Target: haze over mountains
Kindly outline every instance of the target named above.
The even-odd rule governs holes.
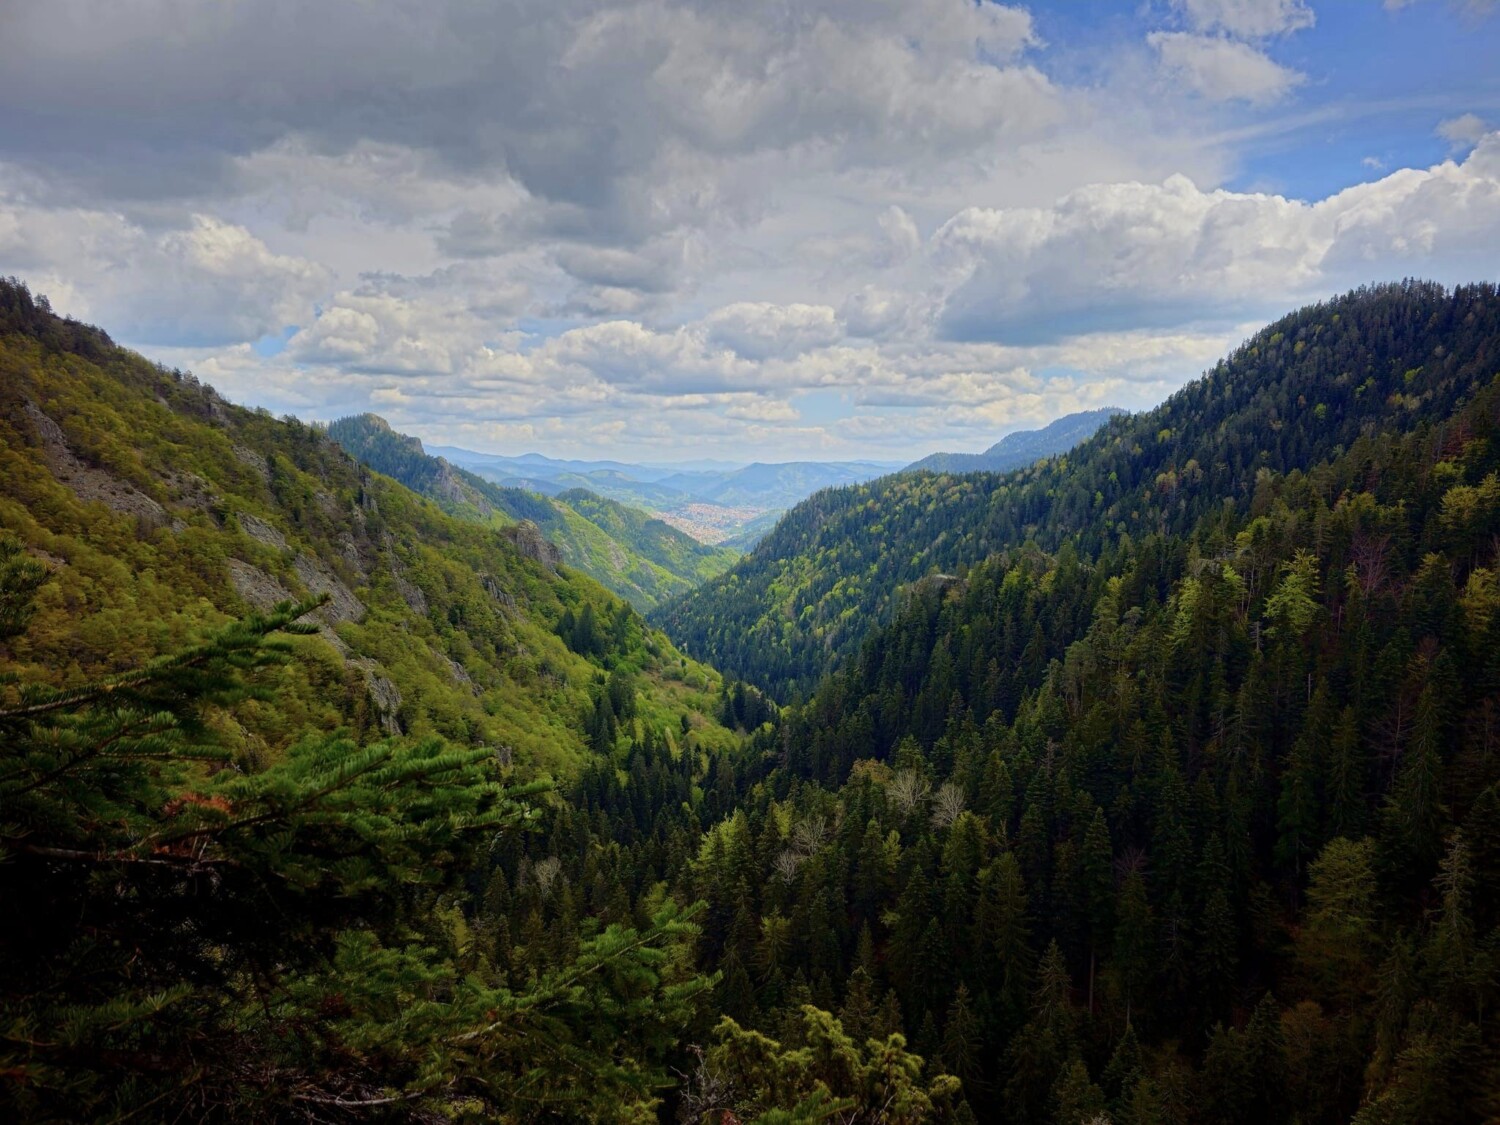
[[[748,545],[771,517],[822,488],[864,481],[902,467],[895,462],[794,462],[777,464],[690,462],[680,465],[651,465],[604,461],[558,460],[535,453],[512,457],[434,445],[432,452],[496,484],[552,495],[582,488],[612,500],[638,506],[705,543],[735,542]]]
[[[494,484],[555,496],[578,488],[642,509],[704,542],[748,550],[772,527],[780,513],[822,489],[862,483],[902,469],[960,472],[1017,468],[1073,448],[1119,411],[1116,407],[1067,415],[1042,428],[1009,433],[983,454],[935,453],[911,465],[884,461],[803,461],[772,463],[687,462],[680,465],[553,459],[537,453],[510,456],[435,445],[430,452]]]
[[[16,1119],[93,1120],[135,1110],[229,1121],[328,1120],[321,1107],[401,1103],[392,1120],[523,1119],[590,1120],[825,1121],[830,1091],[871,1122],[897,1101],[911,1125],[1078,1125],[1099,1120],[1177,1125],[1462,1125],[1494,1116],[1500,943],[1500,293],[1411,282],[1353,292],[1280,318],[1152,412],[1114,416],[1073,450],[1008,472],[904,472],[813,493],[729,570],[641,616],[585,573],[591,544],[619,551],[633,581],[648,563],[685,584],[725,555],[597,493],[510,490],[455,467],[369,414],[319,427],[238,407],[0,282],[0,895],[25,905],[0,931],[0,1104]]]
[[[577,488],[554,495],[494,484],[439,457],[428,456],[418,438],[396,433],[382,418],[369,414],[336,420],[327,428],[330,436],[361,462],[392,477],[456,515],[497,526],[525,522],[557,547],[562,561],[586,573],[642,611],[725,570],[738,555],[733,551],[704,544],[643,511]]]
[[[1039,429],[1018,431],[1008,435],[980,454],[934,453],[908,466],[908,470],[955,473],[978,471],[1001,472],[1024,467],[1042,458],[1065,452],[1090,437],[1112,417],[1125,412],[1114,406],[1066,415]]]

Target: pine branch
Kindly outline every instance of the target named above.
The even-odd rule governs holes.
[[[124,864],[154,866],[161,866],[190,871],[198,868],[215,867],[243,867],[238,860],[226,857],[210,859],[199,856],[174,856],[170,854],[154,856],[141,856],[122,851],[113,853],[97,852],[40,845],[23,845],[19,850],[42,857],[62,859],[104,865]]]
[[[105,755],[110,748],[131,735],[133,729],[128,726],[116,732],[104,741],[69,759],[59,766],[29,783],[7,791],[6,795],[11,798],[23,795],[54,781],[85,761]],[[142,716],[140,725],[163,718],[166,713]],[[22,771],[18,770],[0,778],[0,786],[18,776]],[[166,759],[172,756],[169,751],[158,754],[131,756]],[[169,726],[163,726],[162,731],[173,729]]]
[[[0,711],[0,724],[30,718],[64,709],[85,706],[113,694],[163,678],[166,674],[199,668],[219,657],[234,657],[245,651],[266,650],[265,637],[274,632],[283,632],[293,635],[309,635],[316,627],[297,623],[299,619],[329,601],[326,593],[316,597],[295,605],[284,603],[269,616],[254,615],[228,625],[214,640],[177,655],[153,662],[143,668],[82,687],[50,693],[38,702]]]

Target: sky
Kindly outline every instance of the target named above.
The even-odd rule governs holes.
[[[1497,0],[1161,0],[1013,5],[947,0],[0,0],[0,269],[157,361],[191,371],[233,400],[319,421],[370,409],[428,442],[496,452],[632,459],[905,459],[936,450],[982,450],[1005,433],[1094,406],[1151,407],[1275,316],[1358,285],[1415,276],[1455,283],[1500,277],[1500,12]]]

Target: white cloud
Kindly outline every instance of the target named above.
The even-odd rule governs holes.
[[[959,338],[1012,338],[1031,332],[1054,339],[1118,323],[1179,323],[1192,315],[1209,316],[1217,309],[1291,303],[1304,296],[1369,279],[1372,268],[1385,278],[1411,271],[1430,276],[1482,276],[1494,266],[1486,250],[1500,241],[1500,134],[1489,134],[1463,164],[1448,162],[1425,171],[1405,169],[1312,204],[1275,195],[1201,190],[1183,176],[1159,184],[1104,184],[1072,192],[1050,207],[1004,210],[969,208],[953,218],[933,236],[935,249],[963,279],[948,299],[943,322]]]
[[[678,394],[757,389],[756,367],[727,349],[708,343],[699,333],[683,328],[670,332],[657,332],[633,321],[609,321],[569,331],[543,345],[532,357],[534,367],[586,374],[609,385],[642,391]]]
[[[65,312],[98,320],[125,339],[153,343],[222,344],[255,339],[294,323],[325,290],[329,272],[316,262],[275,253],[244,227],[201,214],[185,215],[186,224],[153,231],[114,212],[81,208],[49,209],[0,197],[0,259],[58,297],[57,306]]]
[[[502,182],[500,213],[533,224],[573,224],[630,237],[648,237],[717,210],[737,193],[728,161],[803,145],[827,146],[844,162],[862,163],[1036,135],[1063,118],[1060,91],[1020,56],[1037,43],[1030,15],[1022,8],[963,0],[819,0],[768,18],[756,8],[717,0],[558,0],[525,8],[474,5],[464,0],[294,0],[268,8],[259,0],[183,6],[173,0],[60,0],[16,11],[0,41],[0,102],[11,109],[8,135],[31,151],[49,151],[48,172],[69,190],[171,200],[196,191],[222,192],[274,169],[261,150],[309,154],[322,164],[322,178],[346,177],[384,167],[396,173],[379,193],[394,207],[410,206],[425,190],[408,178],[412,168]],[[57,159],[58,137],[74,147],[71,158]]]
[[[623,453],[738,443],[763,454],[902,455],[921,446],[982,447],[1001,430],[1097,405],[1149,406],[1221,355],[1266,315],[1374,276],[1425,275],[1462,279],[1487,268],[1483,250],[1500,240],[1500,133],[1483,138],[1468,158],[1422,171],[1407,169],[1311,203],[1275,195],[1201,189],[1183,176],[1151,183],[1107,183],[1074,190],[1045,207],[965,208],[947,221],[881,286],[862,286],[839,306],[811,302],[733,301],[682,325],[662,327],[619,316],[548,335],[501,330],[446,286],[385,278],[333,294],[272,361],[244,347],[153,349],[165,361],[189,364],[228,393],[318,418],[372,408],[430,439],[476,444],[479,432],[580,454],[600,441]],[[97,220],[94,241],[112,248],[112,260],[153,246],[194,276],[284,275],[288,264],[237,230],[204,224],[150,237],[118,220]],[[853,417],[808,427],[792,400],[810,390],[837,390],[853,405]],[[46,227],[8,212],[0,243],[9,250],[23,227],[35,235]]]
[[[1456,148],[1467,148],[1477,144],[1488,130],[1484,120],[1472,113],[1466,113],[1459,116],[1441,121],[1436,130],[1437,134]]]
[[[857,337],[880,338],[904,332],[908,334],[918,331],[922,320],[929,311],[929,303],[912,294],[871,285],[867,285],[847,297],[841,306],[840,315],[850,335]]]
[[[1243,101],[1256,106],[1279,101],[1305,81],[1305,75],[1277,63],[1263,52],[1245,43],[1225,38],[1180,32],[1152,32],[1146,40],[1157,51],[1162,69],[1169,77],[1211,101]]]
[[[718,309],[705,319],[708,339],[731,349],[742,357],[753,359],[793,356],[821,346],[829,346],[843,337],[843,329],[834,310],[827,306],[795,303],[783,306],[762,302],[741,302]]]
[[[1257,155],[1307,135],[1318,106],[1292,120],[1272,108],[1298,89],[1311,101],[1326,89],[1269,57],[1314,24],[1304,0],[1171,0],[1139,8],[1164,18],[1147,41],[1046,45],[1023,7],[970,0],[812,0],[773,11],[734,0],[534,0],[488,6],[464,0],[228,0],[208,7],[167,0],[60,0],[20,8],[0,38],[0,266],[167,363],[188,364],[231,396],[318,418],[375,408],[409,431],[460,444],[673,456],[732,445],[761,455],[915,453],[924,445],[987,446],[997,430],[1108,402],[1146,407],[1195,374],[1266,316],[1350,284],[1408,273],[1458,280],[1493,274],[1495,150],[1477,118],[1452,118],[1441,127],[1463,161],[1392,175],[1322,200],[1216,189],[1225,183],[1278,182]],[[836,394],[853,416],[810,425],[796,404],[812,391]],[[281,355],[262,357],[252,342],[299,325]]]
[[[723,408],[725,417],[739,420],[763,423],[795,423],[801,420],[800,413],[787,402],[773,399],[755,398],[748,398],[730,402]]]
[[[1310,28],[1315,24],[1315,15],[1303,0],[1174,0],[1193,28],[1199,31],[1220,31],[1240,38],[1262,38]]]

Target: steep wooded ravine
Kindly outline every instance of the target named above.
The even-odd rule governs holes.
[[[559,549],[563,563],[581,570],[643,612],[670,596],[680,595],[727,568],[738,556],[736,552],[703,544],[644,512],[577,488],[554,497],[497,485],[443,459],[427,455],[418,439],[394,432],[385,421],[371,414],[335,420],[328,433],[357,459],[435,501],[451,514],[497,526],[529,520]]]
[[[872,628],[890,619],[906,587],[930,575],[952,573],[1031,539],[1050,551],[1069,541],[1082,553],[1153,532],[1187,533],[1204,513],[1228,503],[1243,511],[1255,492],[1258,471],[1287,472],[1314,464],[1372,431],[1406,431],[1432,416],[1443,417],[1490,378],[1500,361],[1500,300],[1491,284],[1447,289],[1429,282],[1371,287],[1300,310],[1267,327],[1208,372],[1153,410],[1116,419],[1070,453],[1009,474],[901,475],[817,494],[794,509],[732,570],[651,615],[686,651],[781,697],[810,692],[824,672],[849,658]]]
[[[201,1120],[727,1120],[1146,1125],[1465,1125],[1500,1113],[1500,355],[1496,290],[1412,285],[1367,290],[1286,318],[1153,414],[1117,421],[1076,456],[1003,477],[929,475],[814,499],[831,522],[782,525],[779,546],[817,545],[785,574],[874,563],[826,588],[849,631],[824,649],[805,703],[783,707],[684,658],[618,600],[564,566],[539,534],[463,521],[351,462],[316,429],[243,411],[0,288],[0,661],[0,897],[19,906],[0,934],[0,1104],[20,1120],[170,1115]],[[229,623],[233,611],[322,590],[322,636],[270,649],[287,614]],[[402,695],[387,728],[369,668]],[[548,767],[561,779],[550,793],[505,785]],[[865,603],[885,608],[856,631],[852,615]]]
[[[54,318],[13,287],[4,290],[9,319],[0,323],[0,527],[11,529],[54,570],[31,629],[13,650],[21,670],[67,669],[64,678],[98,673],[146,659],[247,608],[268,609],[280,600],[326,592],[322,637],[282,690],[279,715],[236,735],[247,748],[286,744],[302,728],[340,725],[509,746],[533,772],[569,772],[579,765],[586,741],[580,718],[590,711],[590,684],[601,663],[627,663],[637,675],[655,719],[677,727],[685,714],[712,710],[713,672],[687,664],[627,606],[583,575],[560,569],[558,551],[531,526],[487,527],[453,517],[406,489],[361,467],[317,428],[233,406],[188,375],[163,370],[112,344],[103,333]],[[568,648],[554,631],[564,613],[591,606],[610,642],[591,663]]]

